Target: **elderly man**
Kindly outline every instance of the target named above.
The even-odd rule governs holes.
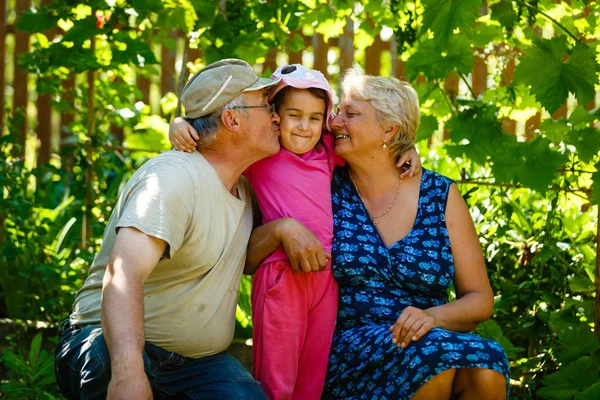
[[[101,248],[94,261],[84,286],[77,294],[72,315],[63,325],[56,353],[56,376],[61,389],[68,398],[101,399],[197,398],[230,399],[263,399],[264,395],[259,386],[237,361],[225,352],[233,337],[238,290],[253,222],[250,187],[241,174],[253,162],[278,152],[278,116],[267,102],[269,88],[279,82],[259,78],[248,64],[240,60],[226,59],[207,66],[191,78],[181,94],[188,119],[199,133],[198,152],[190,153],[171,151],[153,158],[135,173],[125,187],[108,223]]]

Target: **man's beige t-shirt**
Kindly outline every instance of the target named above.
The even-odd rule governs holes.
[[[88,278],[76,297],[71,321],[72,325],[99,324],[101,319],[101,290],[103,277],[119,227],[134,227],[146,234],[167,241],[167,251],[144,284],[145,338],[149,342],[187,357],[198,358],[218,353],[227,349],[233,339],[238,291],[246,255],[247,245],[252,228],[252,205],[250,187],[243,176],[238,184],[238,200],[225,188],[216,172],[201,154],[170,151],[154,158],[143,165],[127,183],[106,228],[102,246],[90,269]]]

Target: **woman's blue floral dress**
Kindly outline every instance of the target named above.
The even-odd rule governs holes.
[[[449,187],[452,181],[434,172],[423,169],[418,210],[413,228],[405,237],[388,248],[384,245],[349,178],[347,168],[339,168],[335,172],[332,187],[334,222],[333,268],[335,277],[339,284],[339,306],[336,329],[332,343],[324,398],[348,399],[409,399],[428,380],[446,369],[475,367],[492,369],[506,376],[508,389],[509,369],[506,354],[498,343],[469,333],[459,333],[435,328],[403,350],[392,343],[389,329],[405,307],[411,305],[422,309],[448,303],[448,288],[452,285],[454,277],[453,258],[444,216]]]

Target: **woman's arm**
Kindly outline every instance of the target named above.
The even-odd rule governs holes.
[[[452,184],[449,191],[448,200],[445,215],[449,238],[451,244],[455,270],[455,287],[457,300],[443,305],[423,310],[413,307],[407,307],[402,313],[395,324],[391,327],[393,339],[399,346],[404,347],[411,341],[416,341],[432,328],[437,327],[458,332],[465,332],[473,330],[479,323],[489,318],[493,311],[493,294],[487,275],[484,258],[471,216],[465,203],[456,185]]]
[[[455,288],[457,300],[442,306],[427,309],[439,322],[441,328],[455,331],[471,331],[481,322],[490,318],[493,312],[494,303],[492,290],[488,279],[484,257],[478,237],[471,217],[466,204],[455,184],[451,184],[448,201],[445,215],[449,238],[451,244],[455,270]]]
[[[283,246],[290,261],[291,266],[294,273],[309,272],[316,272],[322,270],[327,266],[328,260],[331,256],[325,252],[319,239],[306,227],[296,220],[291,218],[282,218],[265,224],[254,229],[248,244],[248,252],[244,270],[244,274],[253,274],[267,256],[274,252],[278,247]]]

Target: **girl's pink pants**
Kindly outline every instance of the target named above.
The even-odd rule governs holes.
[[[329,352],[334,329],[338,302],[338,287],[333,275],[330,262],[326,271],[294,274],[288,260],[279,260],[261,265],[255,275],[252,290],[253,346],[253,375],[260,383],[268,398],[277,400],[288,399],[319,400],[324,386]]]

